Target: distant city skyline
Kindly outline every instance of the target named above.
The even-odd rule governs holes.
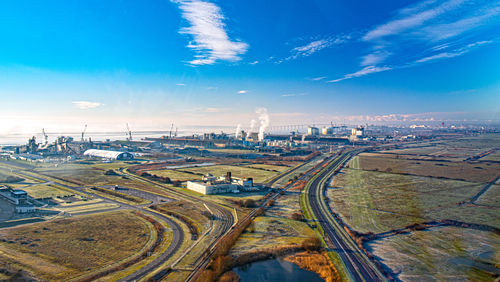
[[[258,119],[257,109],[266,108],[272,125],[328,123],[389,123],[446,121],[500,123],[500,1],[433,0],[368,2],[364,1],[199,1],[164,1],[129,1],[3,1],[0,5],[0,96],[2,108],[0,112],[0,133],[27,133],[45,128],[51,132],[64,131],[77,132],[85,123],[97,131],[119,131],[128,122],[134,130],[168,130],[172,122],[178,126],[212,125],[249,127],[252,119]]]

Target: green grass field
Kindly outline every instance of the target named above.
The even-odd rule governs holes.
[[[476,202],[478,204],[492,206],[496,207],[500,207],[500,184],[495,184],[497,185],[493,185],[482,195],[479,198]]]
[[[212,166],[208,166],[192,168],[186,168],[181,170],[188,171],[203,174],[210,173],[216,176],[221,176],[226,175],[226,172],[230,171],[234,177],[244,178],[245,177],[252,177],[255,182],[259,183],[264,182],[268,179],[278,174],[279,173],[259,169],[255,169],[243,166],[219,165]]]
[[[148,171],[148,173],[153,174],[158,176],[167,177],[171,179],[172,181],[177,180],[183,181],[188,180],[198,180],[202,178],[202,176],[188,173],[172,169],[168,169],[166,170],[156,170]]]
[[[23,187],[22,189],[27,192],[30,196],[36,199],[52,198],[61,197],[71,196],[75,194],[68,191],[67,191],[59,189],[49,184],[38,184],[40,185],[35,185],[27,187]]]
[[[281,217],[265,216],[261,216],[256,218],[251,226],[240,236],[231,250],[229,254],[236,255],[240,255],[246,252],[275,247],[291,245],[300,245],[304,239],[314,236],[314,231],[310,229],[306,223]]]
[[[259,164],[250,164],[246,166],[250,168],[264,169],[267,170],[271,170],[281,172],[283,172],[288,170],[292,167],[281,165],[277,165]]]
[[[490,222],[495,219],[489,212],[485,214],[481,208],[471,209],[469,213],[465,206],[458,207],[457,203],[467,200],[481,189],[482,185],[475,183],[462,181],[437,179],[428,177],[412,176],[352,169],[343,169],[341,173],[335,176],[328,191],[328,195],[332,208],[341,215],[348,224],[357,231],[378,233],[406,226],[413,223],[418,223],[438,219],[453,219],[471,222],[470,213],[478,213],[474,218],[485,217],[474,223],[481,223]]]

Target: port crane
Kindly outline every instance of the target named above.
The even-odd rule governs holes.
[[[84,142],[85,141],[84,138],[85,133],[87,128],[87,124],[85,124],[84,128],[81,134],[81,142]]]
[[[169,138],[172,138],[172,132],[174,124],[172,122],[169,135]]]

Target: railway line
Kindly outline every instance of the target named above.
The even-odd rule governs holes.
[[[211,258],[217,250],[217,245],[213,244],[206,253],[204,259],[198,263],[198,264],[185,281],[196,281],[201,273],[207,266]],[[283,187],[284,188],[279,189],[273,194],[261,203],[261,205],[253,210],[243,218],[237,222],[244,222],[251,218],[255,218],[259,209],[266,206],[271,200],[275,200],[281,195],[280,192],[287,190],[293,186],[294,182],[292,182]],[[331,156],[326,159],[309,170],[297,180],[302,180],[306,178],[311,176],[311,173],[320,167],[332,160],[334,156]],[[291,173],[308,163],[308,161],[274,178],[266,184],[269,186],[271,185],[280,179],[287,176]],[[229,234],[235,229],[231,228],[232,229],[226,233]]]
[[[96,194],[87,192],[82,189],[85,187],[77,187],[71,186],[58,182],[58,184],[66,188],[79,191],[80,193],[89,194],[96,198],[102,199],[103,201],[120,205],[119,209],[134,210],[159,218],[168,224],[173,233],[171,242],[167,249],[157,258],[150,263],[124,278],[123,278],[118,281],[132,281],[137,280],[143,277],[160,266],[178,251],[183,242],[185,237],[182,228],[174,221],[168,217],[159,213],[144,209],[139,206],[130,205],[107,198],[101,196]],[[26,177],[33,178],[46,182],[51,181],[39,175],[26,174],[28,173],[15,169],[15,173]],[[93,211],[92,213],[97,213],[103,211]]]
[[[308,183],[305,190],[306,204],[306,209],[319,225],[318,229],[323,237],[328,247],[336,251],[344,263],[349,273],[351,279],[355,281],[386,281],[387,279],[360,249],[350,237],[332,214],[331,210],[328,206],[324,195],[326,186],[333,175],[353,156],[360,152],[360,150],[348,151],[342,154],[312,178]]]

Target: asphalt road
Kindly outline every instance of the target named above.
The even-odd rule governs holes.
[[[207,266],[214,253],[217,251],[217,241],[211,246],[203,259],[199,261],[195,268],[191,273],[185,280],[189,282],[192,281],[196,281],[201,273]],[[277,192],[263,202],[261,204],[258,208],[256,208],[243,218],[238,221],[243,222],[250,218],[254,218],[258,209],[262,207],[266,207],[269,201],[278,199],[277,198],[282,195],[278,192]],[[284,173],[279,175],[266,184],[270,186],[280,179],[287,176],[291,173],[313,160],[310,160]],[[298,180],[302,180],[306,178],[311,176],[311,172],[312,172],[326,162],[324,161],[309,170],[300,177],[299,176]],[[292,182],[277,191],[285,191],[293,186],[294,182]],[[230,228],[232,229],[227,232],[227,234],[231,233],[234,229]],[[220,236],[221,239],[224,236]]]
[[[168,217],[161,214],[146,210],[139,206],[130,205],[100,196],[96,194],[90,193],[83,190],[84,187],[76,187],[57,182],[57,184],[69,189],[73,189],[85,194],[90,194],[95,198],[101,199],[105,202],[119,204],[121,206],[117,209],[136,210],[148,214],[161,219],[169,225],[170,229],[173,233],[173,238],[167,250],[154,260],[147,265],[126,277],[119,281],[131,281],[140,279],[160,266],[165,262],[173,255],[175,254],[182,244],[184,240],[184,233],[181,227],[174,221]],[[18,174],[37,179],[41,181],[49,182],[49,180],[39,176],[28,175],[18,170],[13,170]],[[147,197],[145,198],[154,200],[159,198],[158,195],[142,191],[141,190],[141,195]],[[99,211],[94,211],[80,214],[80,215],[93,213],[104,212],[101,210]],[[168,198],[160,197],[166,200]],[[132,192],[129,189],[128,192]]]
[[[387,279],[355,244],[349,236],[343,229],[333,216],[325,201],[323,194],[328,183],[335,170],[339,168],[351,157],[355,154],[352,150],[341,155],[332,162],[328,168],[324,169],[316,176],[312,180],[307,195],[310,207],[318,223],[322,228],[324,232],[323,236],[329,247],[335,250],[345,264],[347,269],[351,275],[351,278],[356,281],[386,281]]]

